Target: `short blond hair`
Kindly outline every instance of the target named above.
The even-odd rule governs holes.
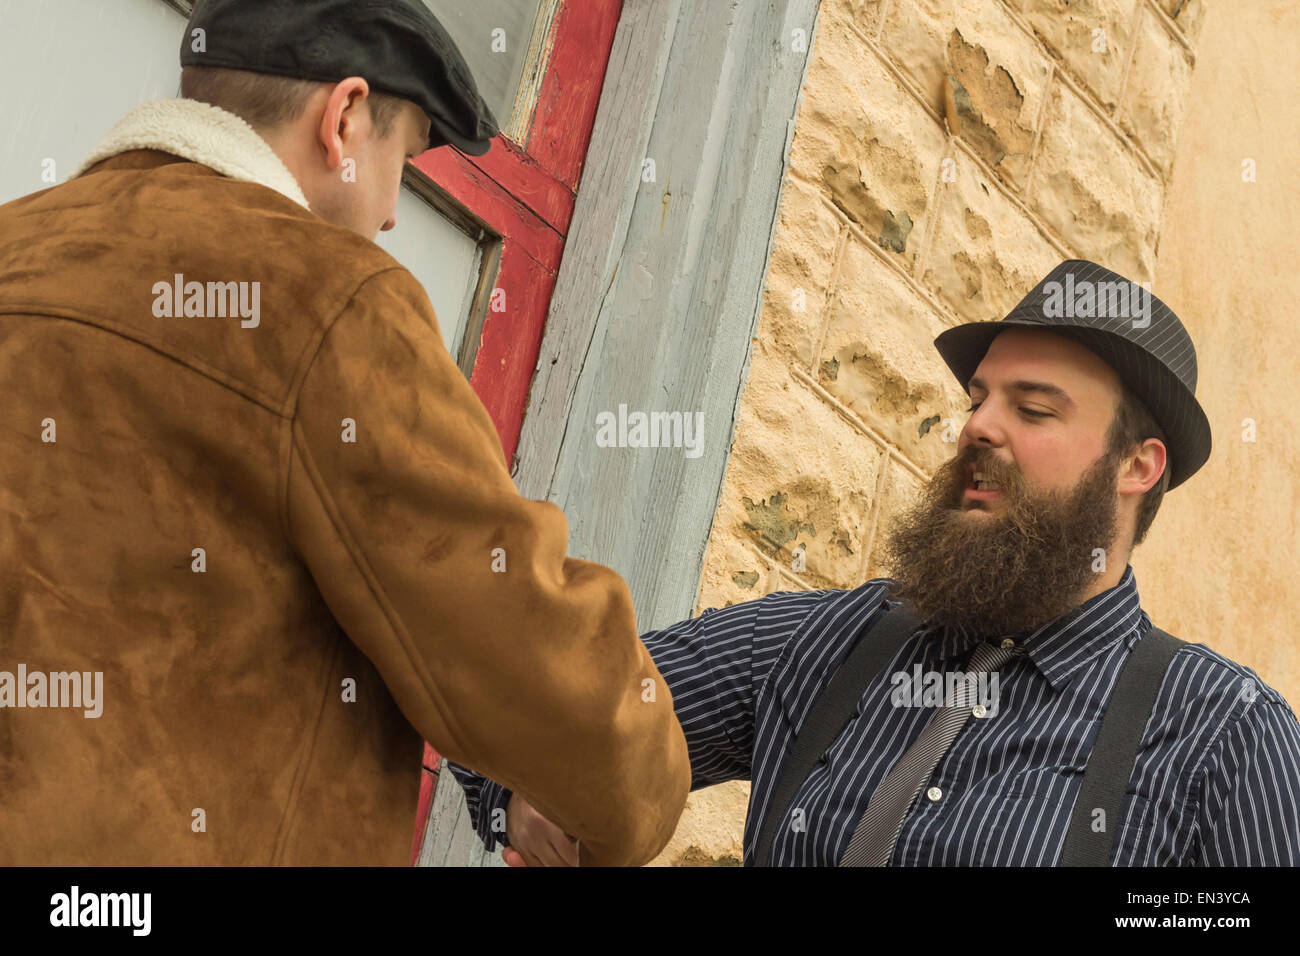
[[[184,66],[182,71],[180,96],[219,107],[239,116],[255,128],[270,130],[297,119],[303,114],[310,96],[326,83],[220,67]],[[392,132],[404,100],[372,90],[366,100],[375,129],[381,138],[387,138]]]

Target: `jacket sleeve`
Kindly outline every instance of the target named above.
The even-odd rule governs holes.
[[[667,686],[638,635],[626,582],[606,567],[567,557],[568,528],[560,508],[520,497],[507,470],[500,441],[486,410],[446,351],[426,294],[409,272],[395,267],[368,279],[326,332],[302,379],[282,444],[285,467],[283,514],[288,535],[338,622],[379,671],[407,719],[439,752],[521,794],[541,813],[579,841],[581,865],[640,865],[652,859],[669,841],[685,803],[691,777],[686,745]]]
[[[763,598],[718,609],[708,609],[698,616],[640,636],[672,694],[673,705],[687,742],[692,773],[691,791],[734,779],[750,780],[755,740],[755,702],[775,663],[819,600],[831,591],[770,593]],[[446,765],[464,790],[470,821],[489,853],[499,844],[510,845],[503,824],[512,792],[492,780],[448,760]]]
[[[748,779],[753,735],[752,655],[756,621],[765,604],[755,600],[719,610],[709,608],[702,615],[641,636],[672,695],[673,704],[687,742],[692,775],[691,791],[731,779]],[[445,766],[463,788],[471,824],[489,852],[509,844],[505,824],[512,791],[493,780],[448,760]],[[738,747],[736,738],[747,742]]]

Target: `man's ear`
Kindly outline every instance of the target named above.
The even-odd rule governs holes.
[[[368,81],[360,77],[350,77],[335,85],[329,92],[321,118],[318,133],[319,142],[324,149],[327,168],[333,170],[341,165],[346,150],[358,133],[358,125],[362,104],[369,93]]]
[[[1149,438],[1125,457],[1118,483],[1118,493],[1140,495],[1146,492],[1158,482],[1167,465],[1167,449],[1163,442],[1155,438]]]

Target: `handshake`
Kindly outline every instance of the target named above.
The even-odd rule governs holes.
[[[508,845],[502,848],[502,859],[511,866],[578,866],[578,842],[542,815],[519,794],[512,794],[507,805],[506,828]]]

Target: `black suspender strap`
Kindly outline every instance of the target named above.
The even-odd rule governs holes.
[[[837,738],[853,714],[867,684],[887,664],[920,624],[902,603],[878,617],[872,626],[866,628],[815,703],[791,743],[790,751],[782,764],[755,849],[754,859],[759,866],[768,866],[777,826],[783,821],[798,790],[823,754]]]
[[[1138,643],[1126,661],[1104,712],[1099,730],[1082,778],[1080,791],[1073,810],[1059,866],[1108,866],[1113,848],[1117,845],[1123,804],[1144,731],[1148,723],[1168,665],[1184,642],[1153,626]],[[1104,811],[1102,831],[1093,830],[1094,812]]]

